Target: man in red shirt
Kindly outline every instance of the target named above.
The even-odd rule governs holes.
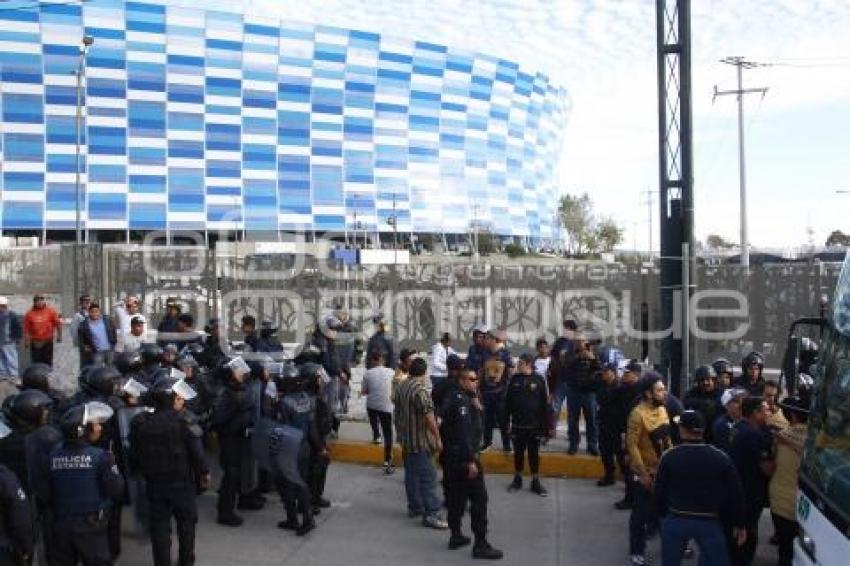
[[[62,336],[61,325],[57,310],[47,305],[44,295],[38,293],[33,300],[33,307],[26,314],[24,318],[24,344],[30,346],[31,358],[31,363],[43,363],[52,366],[53,360],[53,345],[54,333],[56,342],[61,342]]]

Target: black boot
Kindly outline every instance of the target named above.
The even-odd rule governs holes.
[[[491,560],[499,560],[503,558],[503,552],[494,548],[485,540],[476,542],[473,548],[472,553],[473,558]]]
[[[508,488],[509,491],[516,491],[522,489],[522,477],[518,474],[516,474]]]
[[[615,482],[612,476],[605,475],[602,479],[598,480],[596,485],[599,487],[606,487],[614,484]]]
[[[296,536],[304,536],[316,528],[316,523],[312,518],[305,521],[296,531]]]
[[[454,550],[470,544],[471,543],[471,539],[460,532],[452,533],[452,534],[448,543],[448,547],[450,550]]]
[[[278,528],[286,530],[297,531],[299,527],[299,524],[297,520],[288,519],[285,521],[281,521],[277,524]]]

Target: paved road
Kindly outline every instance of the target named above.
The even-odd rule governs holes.
[[[401,471],[388,478],[375,468],[339,464],[332,467],[327,492],[335,505],[318,516],[319,529],[304,539],[276,529],[276,522],[284,517],[281,506],[276,503],[259,512],[245,512],[246,524],[238,530],[215,525],[215,493],[209,493],[200,498],[200,523],[198,527],[197,564],[204,565],[366,566],[434,566],[466,565],[471,563],[469,549],[447,551],[447,533],[425,529],[406,516]],[[614,511],[610,504],[621,495],[620,488],[599,489],[589,480],[546,480],[551,496],[543,500],[527,491],[511,494],[506,492],[507,476],[489,476],[488,481],[490,496],[491,541],[507,554],[502,564],[530,566],[606,566],[627,564],[627,513]],[[138,566],[151,564],[148,542],[126,539],[121,565]],[[758,566],[773,564],[774,548],[761,546]],[[650,555],[658,557],[657,539],[650,543]],[[763,532],[770,531],[765,522]]]

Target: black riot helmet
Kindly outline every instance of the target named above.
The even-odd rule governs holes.
[[[185,375],[181,371],[174,368],[159,370],[153,385],[150,391],[151,397],[154,403],[157,408],[169,408],[173,406],[175,396],[178,396],[188,401],[196,397],[197,394],[192,387],[187,384],[185,380]]]
[[[49,379],[53,371],[50,365],[42,363],[34,363],[27,367],[22,374],[21,385],[22,389],[35,389],[47,392],[50,386]]]
[[[326,371],[320,364],[314,363],[306,363],[301,366],[299,370],[299,379],[305,389],[311,392],[317,392],[322,385],[328,382],[328,377]]]
[[[129,352],[121,352],[114,355],[113,361],[113,365],[122,375],[126,375],[132,371],[131,362],[133,353]]]
[[[37,389],[27,389],[7,398],[4,402],[2,410],[4,415],[13,423],[34,429],[42,425],[46,420],[46,416],[52,404],[52,399],[45,393]]]
[[[742,360],[742,370],[746,373],[746,369],[754,365],[758,366],[760,370],[764,368],[764,357],[761,353],[756,351],[752,351],[745,356]]]
[[[80,390],[87,392],[91,391],[89,383],[90,383],[90,378],[96,368],[97,367],[89,365],[81,368],[78,377],[78,385]]]
[[[714,370],[716,375],[719,375],[723,373],[727,373],[731,375],[733,372],[733,367],[730,361],[725,358],[719,358],[713,361],[711,365]]]
[[[141,357],[142,364],[146,366],[151,365],[159,364],[162,358],[163,352],[162,348],[158,345],[154,343],[143,343],[138,350]]]
[[[701,365],[695,369],[694,374],[694,378],[697,383],[708,380],[712,380],[716,378],[716,373],[714,369],[711,365]]]
[[[114,413],[113,409],[104,403],[95,401],[77,405],[67,410],[60,419],[59,424],[61,430],[66,439],[78,440],[83,438],[89,425],[96,423],[101,424],[105,423]]]
[[[117,386],[122,376],[120,372],[115,368],[111,367],[100,367],[91,371],[87,380],[87,391],[94,394],[102,396],[109,396],[114,394]]]

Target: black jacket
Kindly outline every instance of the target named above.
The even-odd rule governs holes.
[[[547,424],[546,413],[548,403],[546,385],[542,377],[535,374],[529,375],[516,374],[511,379],[506,391],[506,412],[510,430],[530,430],[540,434],[545,433]]]
[[[193,433],[185,419],[177,412],[171,409],[159,409],[152,413],[142,412],[134,418],[131,424],[130,439],[130,460],[133,470],[141,470],[149,483],[196,486],[195,482],[196,474],[203,475],[210,473],[199,434]]]
[[[33,527],[29,500],[21,487],[20,483],[14,473],[4,466],[0,465],[0,516],[0,548],[11,548],[19,557],[32,554],[34,540]]]
[[[599,381],[599,372],[601,369],[601,365],[597,358],[588,359],[576,357],[572,357],[567,366],[566,371],[565,378],[567,385],[582,393],[588,393],[592,392],[598,388]]]
[[[223,467],[239,467],[241,460],[242,445],[247,442],[246,430],[253,426],[258,409],[251,391],[244,383],[237,384],[229,383],[224,389],[213,410],[211,424],[218,434],[221,449],[220,458]]]
[[[611,383],[607,384],[600,382],[596,391],[597,411],[597,415],[599,427],[607,433],[616,434],[620,432],[620,428],[622,411],[622,402],[620,396],[621,386],[616,380]]]
[[[706,423],[705,436],[707,441],[711,442],[714,421],[725,412],[720,401],[721,395],[719,391],[714,391],[707,393],[703,392],[699,387],[693,387],[685,396],[683,402],[685,409],[698,411],[704,416]]]
[[[78,330],[78,339],[81,351],[85,353],[93,354],[95,351],[90,324],[90,319],[86,317],[80,324]],[[110,349],[114,349],[117,339],[116,329],[111,319],[107,317],[103,317],[108,341],[110,345]]]
[[[397,365],[397,361],[395,357],[393,344],[391,339],[387,338],[385,334],[381,332],[376,332],[369,340],[367,344],[367,356],[374,351],[380,351],[384,356],[384,361],[387,368],[396,369]]]
[[[443,454],[447,468],[461,468],[478,460],[483,434],[483,422],[481,413],[473,404],[470,394],[458,387],[454,389],[445,401],[443,409],[443,418],[440,431],[444,447]]]

